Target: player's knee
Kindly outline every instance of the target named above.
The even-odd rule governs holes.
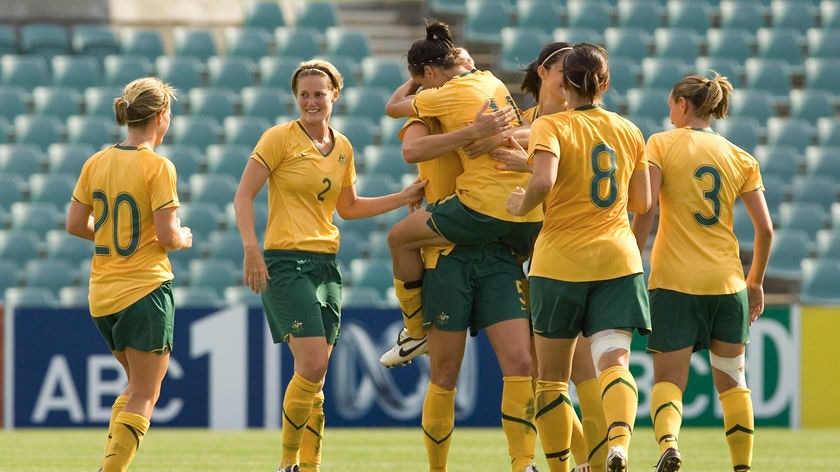
[[[743,354],[733,357],[722,357],[710,352],[710,363],[713,368],[725,374],[735,381],[736,386],[746,388],[746,383],[744,370],[745,360],[745,355]]]

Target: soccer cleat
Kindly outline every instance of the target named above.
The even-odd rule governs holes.
[[[531,464],[524,469],[524,472],[538,472],[538,470],[536,464]]]
[[[577,465],[573,470],[573,472],[590,472],[591,470],[589,463],[582,463],[584,464]]]
[[[409,336],[407,330],[403,329],[399,335],[395,345],[391,349],[381,356],[380,363],[386,367],[391,368],[398,365],[406,365],[410,363],[412,359],[420,355],[428,353],[428,347],[426,341],[426,337],[418,338],[413,338]]]
[[[681,456],[679,452],[676,448],[668,448],[661,456],[655,467],[655,472],[677,472],[681,466]]]
[[[605,468],[607,472],[627,472],[627,456],[623,447],[619,445],[611,447],[607,455]]]
[[[278,472],[300,472],[300,469],[297,463],[292,465],[285,468],[278,468]]]

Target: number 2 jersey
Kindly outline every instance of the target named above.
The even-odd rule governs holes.
[[[95,248],[91,266],[89,298],[91,316],[106,316],[122,310],[157,288],[161,283],[173,279],[172,269],[165,249],[159,244],[155,230],[153,211],[180,206],[176,185],[176,168],[170,160],[145,147],[112,146],[93,155],[83,166],[72,197],[76,201],[92,207],[95,227],[94,242]]]
[[[532,123],[529,141],[529,159],[537,151],[548,151],[559,160],[556,181],[545,201],[545,221],[536,241],[529,274],[569,282],[606,280],[643,272],[642,262],[627,214],[628,185],[633,172],[647,169],[643,136],[637,126],[615,113],[593,106],[539,117]]]

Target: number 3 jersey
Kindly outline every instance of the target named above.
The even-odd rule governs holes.
[[[529,141],[529,158],[533,157],[535,151],[546,151],[554,155],[558,162],[556,181],[545,201],[545,220],[536,242],[529,275],[571,282],[606,280],[643,272],[642,262],[627,214],[628,185],[633,172],[647,169],[643,135],[634,124],[612,112],[593,106],[556,113],[538,118],[532,123]]]
[[[174,278],[166,250],[158,243],[153,214],[156,210],[180,206],[176,185],[176,168],[170,160],[145,147],[113,146],[93,155],[84,165],[72,196],[74,200],[92,207],[95,230],[94,242],[95,246],[91,267],[89,300],[91,316],[105,316],[120,311],[154,290],[162,283]]]
[[[328,154],[323,154],[315,145],[299,120],[275,126],[266,131],[256,145],[250,157],[268,169],[268,218],[264,246],[268,250],[292,250],[322,253],[337,253],[339,245],[339,230],[333,223],[333,214],[341,188],[354,185],[356,180],[352,145],[345,136],[334,130],[334,146]]]

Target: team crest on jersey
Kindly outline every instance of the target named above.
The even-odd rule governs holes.
[[[303,327],[303,322],[301,321],[296,320],[292,323],[291,330],[293,333],[298,334],[302,331]]]
[[[338,163],[341,164],[346,164],[347,161],[347,157],[343,154],[341,154],[338,159]]]

